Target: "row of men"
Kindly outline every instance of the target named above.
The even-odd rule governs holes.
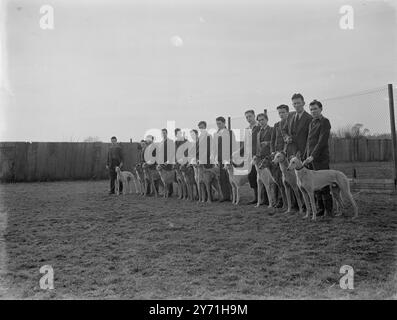
[[[262,158],[268,156],[278,151],[284,151],[288,157],[299,152],[304,158],[308,158],[310,168],[316,170],[329,169],[329,151],[328,142],[331,126],[329,120],[322,115],[323,106],[320,101],[314,100],[309,104],[310,114],[305,110],[305,100],[301,94],[297,93],[291,97],[292,105],[295,111],[290,112],[288,105],[284,104],[277,107],[280,120],[272,128],[268,123],[268,116],[264,113],[255,114],[255,110],[246,110],[245,116],[251,136],[251,153]],[[207,165],[211,166],[209,159],[216,159],[217,163],[222,163],[222,145],[222,138],[231,141],[232,150],[236,150],[236,140],[232,131],[227,129],[225,117],[216,117],[217,131],[213,136],[208,133],[206,121],[199,121],[198,130],[194,129],[190,131],[193,143],[190,142],[192,148],[196,148],[195,153],[196,159],[200,158],[199,150],[206,150]],[[175,129],[175,142],[169,139],[167,129],[162,129],[162,140],[160,144],[165,163],[184,143],[189,143],[180,129]],[[332,211],[332,198],[329,187],[324,187],[316,196],[321,216],[325,208]],[[257,202],[258,193],[257,184],[257,173],[253,165],[248,176],[250,185],[253,190],[253,198],[248,204],[253,204]],[[221,185],[225,200],[229,200],[230,190],[225,170],[221,170]],[[108,166],[114,166],[122,161],[121,148],[116,152],[109,150]],[[145,151],[155,141],[151,135],[141,142],[140,162],[145,162]],[[283,204],[278,202],[275,206],[279,208]],[[202,143],[207,147],[198,148]],[[110,191],[114,191],[114,181]],[[111,155],[115,153],[115,158]],[[265,202],[267,197],[265,193]]]

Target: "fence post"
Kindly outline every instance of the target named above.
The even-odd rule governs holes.
[[[388,83],[389,108],[390,112],[391,137],[392,139],[392,148],[394,163],[394,186],[396,190],[397,188],[397,141],[396,132],[395,117],[394,108],[393,89],[393,85]]]
[[[229,115],[228,119],[228,123],[229,137],[229,163],[232,163],[232,139],[231,122],[231,118]]]

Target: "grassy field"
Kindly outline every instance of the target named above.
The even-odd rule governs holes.
[[[315,222],[304,220],[298,214],[286,215],[268,212],[266,207],[255,208],[245,204],[250,196],[248,188],[243,189],[242,205],[234,206],[229,203],[200,204],[175,199],[158,199],[129,195],[117,197],[107,195],[108,181],[84,182],[27,183],[0,185],[0,228],[0,296],[27,299],[55,298],[60,299],[89,298],[125,298],[129,299],[156,298],[247,298],[260,299],[283,298],[320,298],[343,299],[372,298],[396,298],[396,261],[397,200],[395,196],[359,194],[357,198],[360,216],[354,223],[348,209],[345,216],[331,219],[321,219]],[[55,290],[45,292],[39,288],[40,266],[51,265],[55,273]],[[339,287],[339,268],[346,263],[355,269],[355,289],[344,290]]]

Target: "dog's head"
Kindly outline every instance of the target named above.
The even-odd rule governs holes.
[[[197,167],[199,166],[199,162],[196,158],[192,158],[189,162],[189,164],[193,166],[193,167]]]
[[[252,159],[252,164],[255,165],[259,164],[261,160],[260,157],[259,157],[255,155]]]
[[[233,164],[227,161],[225,161],[224,164],[224,168],[229,174],[233,174],[234,170]]]
[[[289,170],[299,169],[303,167],[303,164],[300,157],[300,152],[298,151],[296,155],[292,155],[289,162],[288,169]]]
[[[280,151],[282,152],[276,152],[274,156],[273,163],[277,164],[280,163],[284,162],[286,158],[286,155],[284,151]]]
[[[272,166],[272,160],[270,156],[265,156],[260,162],[258,166],[261,169],[267,168],[271,168]]]
[[[115,172],[118,173],[122,172],[121,171],[120,167],[116,166],[115,168]]]

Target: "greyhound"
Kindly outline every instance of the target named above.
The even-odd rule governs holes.
[[[116,166],[115,169],[117,176],[115,185],[116,193],[118,196],[120,194],[119,190],[120,182],[120,180],[123,185],[123,195],[127,194],[127,187],[129,190],[129,194],[133,193],[132,188],[132,182],[136,180],[134,176],[131,172],[127,171],[121,171],[120,167]]]
[[[193,168],[194,172],[194,176],[196,183],[197,186],[198,202],[205,202],[206,200],[206,194],[204,182],[203,180],[202,169],[198,164],[198,160],[194,158],[192,158],[189,163]]]
[[[157,186],[161,183],[162,185],[162,182],[159,173],[156,169],[157,168],[152,169],[148,163],[144,163],[142,166],[144,174],[145,180],[147,180],[151,187],[152,192],[154,192],[154,196],[157,197],[158,197],[159,194],[157,189],[156,186],[157,184]]]
[[[270,191],[270,184],[272,180],[270,172],[265,168],[260,168],[261,159],[257,156],[254,156],[252,162],[256,169],[257,173],[258,196],[258,200],[256,206],[257,207],[261,206],[262,198],[262,191],[264,186],[265,188],[269,203],[268,208],[273,210],[272,203],[272,198],[273,200],[272,194]]]
[[[140,163],[135,166],[135,169],[138,181],[140,185],[140,195],[146,195],[147,190],[147,186],[150,184],[150,180],[148,180],[146,175],[145,174],[142,165]]]
[[[134,177],[134,180],[133,180],[135,188],[135,193],[138,195],[142,194],[142,186],[140,182],[140,178],[136,169],[136,165],[131,172]]]
[[[227,172],[229,179],[230,184],[232,188],[232,203],[236,205],[238,205],[240,201],[240,194],[239,189],[248,182],[248,175],[247,173],[239,174],[235,174],[235,169],[231,163],[225,163],[225,168]]]
[[[195,172],[193,166],[189,164],[185,164],[180,167],[180,169],[186,186],[187,192],[187,198],[192,201],[196,200],[195,199],[195,194],[194,190],[196,190],[196,194],[198,195],[198,191],[195,176]]]
[[[288,201],[287,200],[286,189],[283,182],[283,175],[281,170],[279,167],[279,165],[272,161],[272,160],[271,156],[265,156],[262,160],[259,165],[258,164],[259,169],[265,168],[269,170],[270,175],[273,181],[277,186],[281,193],[283,204],[283,208],[281,209],[286,209]],[[290,206],[287,208],[289,209],[292,207]]]
[[[216,190],[218,194],[218,201],[222,201],[224,197],[222,191],[220,184],[220,168],[216,166],[210,168],[206,168],[204,164],[200,164],[196,159],[192,159],[191,162],[195,171],[195,178],[197,182],[197,186],[199,198],[199,201],[205,202],[205,192],[207,195],[207,202],[210,203],[212,202],[212,187]],[[204,188],[202,190],[202,184],[204,184]]]
[[[157,164],[156,169],[159,174],[164,187],[163,195],[164,199],[169,197],[169,193],[170,187],[172,187],[174,182],[177,182],[176,177],[176,173],[172,166],[169,169],[168,163],[164,163],[166,164]]]
[[[307,163],[301,161],[299,152],[291,158],[288,168],[288,170],[295,170],[298,186],[302,192],[307,210],[305,218],[309,217],[310,207],[312,211],[312,220],[316,220],[316,215],[317,213],[314,195],[314,191],[319,190],[328,185],[332,187],[333,183],[337,185],[339,189],[339,192],[333,193],[338,206],[342,206],[342,196],[349,199],[354,209],[354,214],[353,219],[358,218],[358,207],[351,193],[348,178],[341,171],[335,170],[317,170],[319,171],[310,170],[304,166]],[[340,213],[336,215],[341,215],[341,211]]]
[[[303,213],[303,206],[299,189],[297,183],[297,177],[293,171],[288,170],[288,165],[289,165],[286,154],[283,152],[277,152],[274,157],[273,162],[276,164],[278,164],[282,173],[282,178],[285,189],[285,193],[287,201],[287,209],[286,213],[292,213],[291,193],[291,189],[292,189],[298,204],[299,209],[299,213]]]
[[[183,199],[187,200],[188,198],[188,194],[187,185],[184,177],[182,171],[182,165],[179,163],[178,163],[174,165],[174,168],[176,172],[176,178],[178,186],[178,199]]]

